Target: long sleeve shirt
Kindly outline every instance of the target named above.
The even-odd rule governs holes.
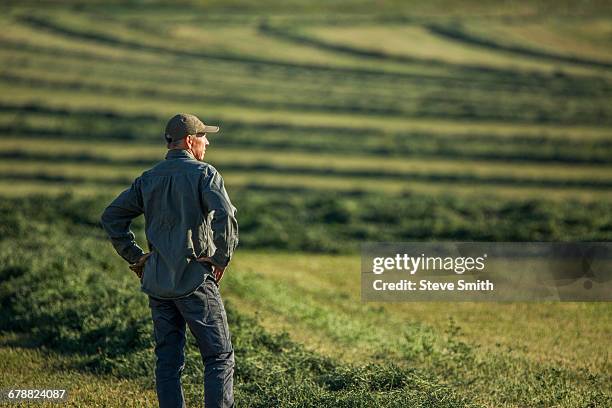
[[[203,282],[206,274],[212,273],[212,268],[209,264],[196,261],[198,257],[210,256],[214,265],[227,266],[238,243],[238,225],[235,217],[236,211],[225,189],[222,177],[214,167],[206,163],[198,161],[187,150],[169,150],[166,159],[141,175],[106,208],[101,218],[101,222],[118,254],[131,264],[137,262],[144,252],[138,245],[130,228],[132,219],[144,213],[146,237],[151,255],[146,261],[141,286],[142,291],[154,297],[167,299],[188,296]]]

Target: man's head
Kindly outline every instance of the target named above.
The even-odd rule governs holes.
[[[219,127],[206,125],[194,115],[181,113],[176,115],[169,120],[166,126],[165,133],[165,137],[168,149],[182,149],[190,151],[197,160],[203,160],[206,151],[206,147],[209,143],[206,137],[207,133],[215,133],[219,131]]]
[[[206,136],[206,133],[202,133],[195,135],[188,135],[182,139],[168,143],[167,147],[171,150],[185,150],[190,152],[197,160],[202,161],[204,158],[206,151],[206,147],[210,144]]]

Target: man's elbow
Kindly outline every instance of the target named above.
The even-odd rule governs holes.
[[[100,223],[102,227],[107,232],[112,221],[111,211],[109,205],[103,212],[100,217]]]

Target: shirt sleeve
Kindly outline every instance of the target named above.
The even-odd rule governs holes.
[[[124,191],[106,208],[101,217],[101,223],[109,237],[116,252],[129,263],[136,263],[145,252],[135,243],[135,236],[130,229],[132,220],[143,213],[142,199],[139,190],[139,179],[136,179],[130,188]]]
[[[214,264],[225,267],[227,266],[238,244],[238,224],[235,215],[237,210],[232,204],[228,195],[225,189],[223,180],[221,176],[215,169],[202,176],[202,187],[201,194],[203,203],[207,212],[207,218],[212,211],[211,227],[213,234],[213,242],[216,249],[211,259]]]

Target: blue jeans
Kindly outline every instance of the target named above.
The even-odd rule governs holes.
[[[234,354],[225,311],[216,283],[208,276],[199,288],[189,296],[177,299],[159,299],[149,295],[149,305],[151,309],[154,328],[156,363],[155,373],[157,394],[160,408],[178,408],[185,407],[184,397],[180,380],[184,367],[185,330],[187,325],[196,339],[205,368],[204,385],[206,408],[234,406],[233,391]]]

